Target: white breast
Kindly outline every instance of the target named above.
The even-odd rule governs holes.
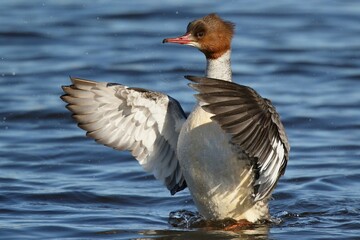
[[[210,119],[211,115],[198,106],[194,110],[188,118],[183,127],[180,133],[178,144],[178,156],[183,173],[195,203],[200,213],[208,219],[221,219],[230,217],[236,219],[247,219],[250,221],[256,221],[259,216],[253,216],[251,210],[254,204],[251,198],[252,190],[253,174],[247,158],[241,159],[229,143],[230,137],[223,132],[219,126]]]

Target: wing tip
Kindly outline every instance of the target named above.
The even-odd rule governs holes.
[[[199,91],[198,88],[198,84],[192,83],[188,83],[187,85],[191,88],[197,91]]]
[[[68,99],[69,97],[69,95],[68,94],[64,94],[60,96],[60,99],[64,102],[69,103]],[[63,87],[65,87],[64,85]],[[65,90],[64,91],[65,93]]]
[[[230,82],[226,80],[215,78],[211,78],[204,76],[200,76],[186,75],[183,77],[193,82],[201,84],[201,83],[212,84],[210,85],[214,84],[219,83],[219,81],[224,84],[228,83],[232,83],[230,80]],[[224,82],[226,83],[223,83]]]
[[[186,75],[183,77],[191,81],[196,83],[200,83],[201,81],[204,77],[195,76],[191,75]]]
[[[175,195],[176,193],[181,191],[185,189],[187,186],[187,184],[185,180],[181,183],[182,184],[178,183],[172,188],[170,190],[171,195]]]
[[[92,86],[96,85],[97,82],[95,81],[82,78],[71,76],[69,76],[69,77],[71,81],[75,86],[79,84],[85,85]]]

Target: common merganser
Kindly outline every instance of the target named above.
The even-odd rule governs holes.
[[[72,85],[63,87],[65,94],[60,98],[68,103],[67,107],[72,113],[80,128],[86,131],[88,136],[105,145],[120,150],[129,150],[147,172],[153,173],[173,194],[188,187],[199,213],[207,219],[219,219],[230,218],[252,222],[269,219],[268,203],[271,193],[285,169],[287,164],[290,148],[284,128],[274,107],[268,99],[263,98],[252,88],[232,83],[232,74],[230,61],[231,45],[235,24],[223,20],[215,14],[209,14],[203,18],[190,22],[184,36],[164,39],[163,43],[176,43],[195,47],[205,54],[207,62],[206,77],[184,76],[193,82],[189,85],[199,93],[195,96],[198,100],[192,112],[187,118],[178,101],[165,94],[139,88],[129,87],[115,83],[97,82],[71,77]]]

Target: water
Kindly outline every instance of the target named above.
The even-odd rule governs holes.
[[[356,1],[336,1],[316,0],[306,3],[287,0],[275,1],[167,1],[48,1],[2,0],[0,8],[0,234],[2,239],[34,239],[63,238],[86,239],[95,238],[142,239],[359,239],[360,233],[360,145],[360,3]],[[196,211],[187,190],[172,197],[161,184],[143,171],[129,154],[106,148],[84,137],[84,132],[77,128],[59,97],[62,93],[60,86],[69,84],[68,75],[104,81],[116,82],[165,92],[179,100],[187,113],[195,102],[183,74],[202,75],[205,63],[202,54],[193,48],[160,44],[163,38],[183,34],[188,21],[215,11],[221,16],[237,24],[236,36],[233,42],[233,68],[235,81],[256,88],[263,96],[271,99],[282,117],[292,148],[288,167],[274,194],[270,209],[275,223],[260,225],[234,232],[196,228],[175,227],[169,224],[169,213],[181,210]]]

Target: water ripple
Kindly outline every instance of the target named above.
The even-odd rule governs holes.
[[[233,2],[185,1],[154,1],[118,2],[106,0],[82,2],[66,1],[13,1],[5,0],[1,2],[0,51],[0,134],[0,234],[5,239],[91,238],[144,239],[290,239],[296,237],[307,239],[357,239],[359,235],[360,192],[359,187],[360,127],[359,122],[360,86],[359,1],[349,0],[346,5],[341,1],[315,0],[311,5],[288,0],[276,1],[241,1],[235,9]],[[236,82],[251,86],[274,103],[282,118],[292,147],[289,164],[285,174],[280,180],[270,203],[273,222],[235,232],[210,229],[201,219],[190,229],[169,224],[169,212],[179,213],[181,208],[195,216],[195,207],[187,190],[173,196],[155,179],[141,168],[128,152],[120,152],[100,146],[84,136],[84,132],[78,128],[59,97],[62,93],[61,86],[70,84],[68,75],[103,81],[114,82],[162,91],[179,100],[188,114],[194,103],[193,91],[187,87],[184,75],[203,75],[206,62],[201,53],[191,48],[161,44],[162,38],[184,34],[188,22],[210,12],[215,12],[237,24],[233,47],[232,65]]]

